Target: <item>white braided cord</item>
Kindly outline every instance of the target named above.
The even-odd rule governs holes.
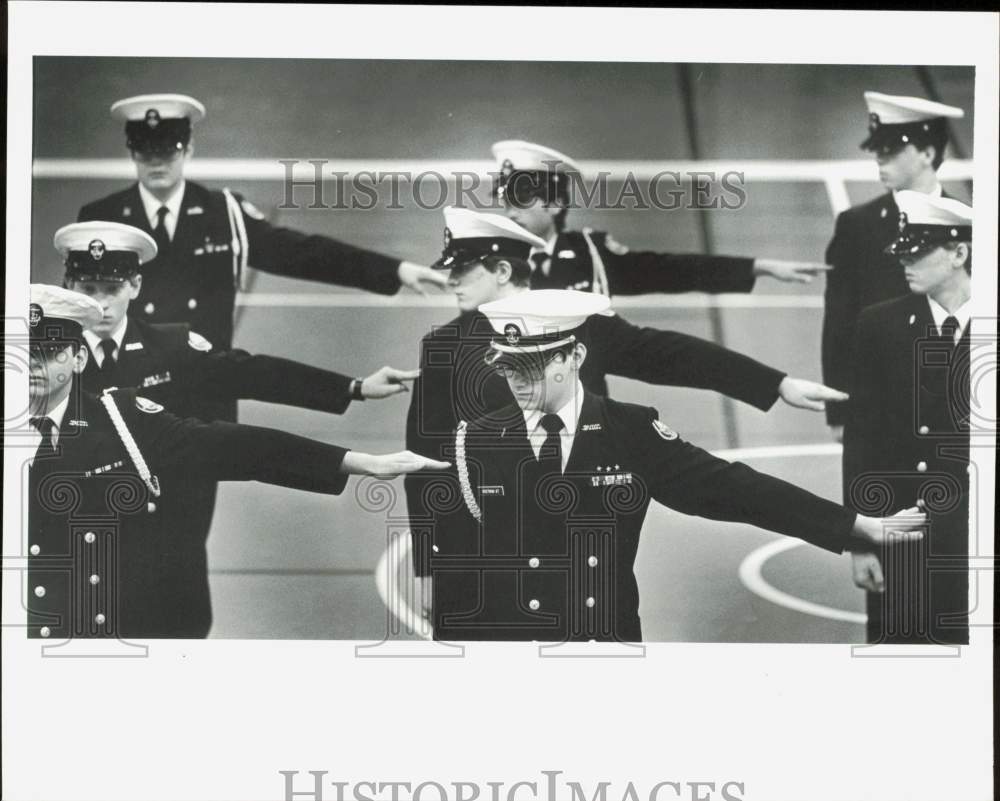
[[[481,523],[482,519],[481,510],[475,499],[470,482],[466,455],[465,442],[467,426],[466,421],[461,421],[456,430],[456,464],[463,497],[467,507],[474,518]]]
[[[231,239],[230,245],[233,259],[233,270],[234,284],[239,291],[244,289],[242,284],[248,259],[248,242],[242,210],[239,202],[231,191],[227,187],[223,192],[226,202],[230,225]]]
[[[108,414],[140,477],[155,498],[160,496],[160,489],[157,477],[152,475],[146,462],[140,451],[134,438],[127,426],[111,394],[117,388],[109,388],[104,391],[100,399]]]
[[[593,264],[593,271],[592,292],[598,294],[609,295],[610,293],[608,280],[604,263],[599,251],[591,237],[592,228],[584,228],[582,232],[586,240]]]

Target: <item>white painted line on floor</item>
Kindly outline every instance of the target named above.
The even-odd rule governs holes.
[[[400,570],[410,557],[411,540],[408,530],[401,534],[397,533],[393,534],[393,539],[382,554],[375,569],[374,577],[377,591],[383,603],[388,610],[400,623],[405,631],[415,633],[427,640],[433,639],[430,623],[407,602],[406,597],[412,594],[401,587],[399,578]]]
[[[409,293],[387,296],[374,294],[322,293],[278,293],[255,292],[237,295],[236,306],[264,308],[446,308],[458,313],[454,296],[442,294],[423,297]],[[699,293],[687,293],[682,295],[661,294],[613,298],[614,309],[648,309],[669,308],[673,309],[738,308],[764,309],[768,308],[823,309],[823,296],[728,294],[710,295]]]
[[[673,181],[672,174],[679,174],[683,180],[689,173],[742,173],[745,181],[794,182],[813,182],[842,181],[878,182],[877,165],[873,159],[822,160],[578,160],[584,179],[591,180],[602,174],[621,181],[630,174],[640,181]],[[495,162],[481,159],[321,159],[317,157],[323,179],[332,180],[337,173],[347,178],[363,177],[366,186],[378,186],[379,174],[403,173],[416,177],[423,173],[432,173],[450,178],[458,174],[486,177],[498,170]],[[194,180],[286,181],[289,167],[277,158],[208,158],[198,157],[185,167],[185,175]],[[50,179],[135,180],[135,166],[128,158],[41,158],[33,160],[32,177]],[[972,178],[973,164],[972,160],[945,160],[937,174],[943,180],[967,180]],[[291,162],[292,178],[297,182],[315,181],[316,165],[304,159],[283,159]]]
[[[776,588],[763,578],[762,571],[764,564],[770,559],[789,550],[805,545],[804,541],[786,537],[758,548],[746,556],[739,567],[738,574],[745,587],[757,595],[780,606],[804,613],[828,619],[861,624],[866,624],[867,618],[865,614],[830,607],[799,598]],[[842,445],[835,443],[814,444],[734,449],[713,451],[713,455],[730,460],[742,460],[814,456],[839,456],[842,452]]]
[[[770,559],[780,554],[806,544],[802,541],[792,538],[783,538],[752,551],[740,564],[738,572],[741,581],[749,590],[759,596],[780,606],[807,614],[828,619],[865,625],[867,618],[865,614],[830,607],[799,598],[776,588],[765,580],[762,575],[763,565]]]

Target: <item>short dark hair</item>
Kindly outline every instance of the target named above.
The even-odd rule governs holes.
[[[496,272],[500,263],[505,262],[511,266],[511,283],[515,286],[528,286],[530,282],[531,272],[531,265],[525,260],[520,258],[504,256],[484,256],[481,261],[485,269],[492,273]]]
[[[946,125],[942,122],[941,124],[932,126],[929,132],[923,135],[917,135],[913,143],[918,150],[923,150],[929,147],[933,147],[936,152],[932,161],[932,167],[936,172],[943,162],[948,141],[948,130]]]

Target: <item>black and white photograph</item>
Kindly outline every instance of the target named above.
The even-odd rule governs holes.
[[[992,799],[998,84],[997,13],[17,2],[9,5],[5,355],[3,617],[4,799],[453,799],[457,801],[887,799]]]

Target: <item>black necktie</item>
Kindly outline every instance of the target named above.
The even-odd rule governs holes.
[[[531,255],[530,257],[536,271],[541,271],[542,273],[547,275],[545,268],[549,260],[549,254],[543,251]]]
[[[551,471],[561,473],[562,469],[562,461],[561,438],[560,433],[564,427],[563,421],[557,414],[545,414],[540,421],[541,427],[548,433],[539,453],[539,465],[543,465],[547,468],[546,472]]]
[[[153,234],[158,250],[158,254],[161,254],[169,247],[170,239],[165,223],[165,219],[170,210],[165,206],[161,206],[157,211],[157,223],[154,229]]]
[[[959,328],[959,324],[957,320],[954,316],[948,316],[944,321],[940,330],[940,335],[942,339],[946,339],[950,345],[955,345],[955,335]]]
[[[112,339],[102,340],[99,344],[103,352],[103,360],[100,367],[100,373],[109,373],[113,371],[115,366],[115,362],[114,355],[117,348],[116,342]]]
[[[29,423],[42,435],[42,441],[36,454],[51,454],[56,452],[54,440],[54,434],[55,424],[53,420],[46,416],[30,417]]]

